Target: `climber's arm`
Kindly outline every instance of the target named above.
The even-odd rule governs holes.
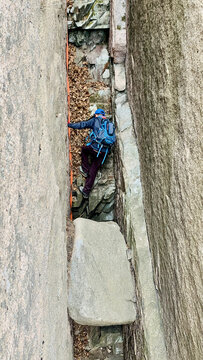
[[[94,117],[86,121],[82,121],[77,123],[68,123],[68,127],[75,129],[84,129],[91,128],[92,130],[94,123]]]

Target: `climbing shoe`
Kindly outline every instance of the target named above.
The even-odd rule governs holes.
[[[89,195],[86,193],[84,191],[82,186],[77,187],[79,188],[79,190],[82,194],[85,199],[88,199]]]
[[[83,171],[82,166],[80,166],[79,169],[80,173],[86,178],[88,177],[88,174],[87,173]]]

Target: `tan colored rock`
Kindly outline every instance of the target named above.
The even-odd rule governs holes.
[[[1,154],[0,169],[1,196],[0,209],[0,255],[1,259],[0,330],[0,356],[2,360],[15,359],[72,360],[71,342],[67,314],[67,277],[66,240],[67,188],[67,155],[66,138],[67,134],[66,121],[67,112],[66,93],[65,46],[66,38],[66,17],[65,13],[66,1],[38,1],[30,2],[19,0],[13,2],[2,0],[0,5],[1,21],[1,64],[0,68],[1,90],[0,102],[1,108],[0,132],[1,136],[0,141]]]
[[[201,254],[202,246],[202,204],[201,200],[202,186],[201,172],[202,154],[201,140],[202,134],[202,38],[203,28],[201,0],[188,1],[184,0],[162,1],[147,0],[143,2],[132,1],[128,11],[129,19],[128,44],[129,48],[128,69],[129,93],[134,116],[139,148],[146,220],[153,260],[154,276],[160,299],[165,333],[165,339],[169,360],[202,360],[203,349],[202,345],[202,279],[203,275]]]

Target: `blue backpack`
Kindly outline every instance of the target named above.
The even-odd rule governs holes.
[[[86,145],[87,146],[91,146],[96,152],[97,150],[97,158],[101,152],[105,153],[104,156],[102,163],[103,164],[105,160],[108,153],[115,142],[116,141],[115,128],[114,124],[107,119],[103,120],[101,117],[97,117],[98,122],[96,128],[95,126],[95,131],[92,131],[87,138],[91,139],[90,140]]]

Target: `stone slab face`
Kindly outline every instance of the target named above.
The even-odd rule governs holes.
[[[134,285],[126,252],[127,248],[123,237],[116,222],[97,222],[90,220],[79,218],[74,221],[75,227],[75,238],[69,277],[68,304],[69,313],[72,319],[78,323],[84,325],[104,326],[125,324],[133,322],[136,318],[135,305],[135,296]]]
[[[1,111],[0,130],[0,146],[1,150],[0,171],[1,194],[0,209],[0,281],[1,285],[0,300],[0,360],[16,359],[27,360],[56,360],[72,359],[69,326],[67,318],[67,270],[66,245],[67,181],[66,120],[67,116],[65,52],[66,34],[66,1],[35,1],[17,0],[13,1],[1,0],[0,7],[1,18],[0,23],[1,42],[0,49],[1,56],[0,75],[0,107]]]
[[[202,265],[202,177],[201,173],[202,155],[202,96],[203,92],[202,75],[202,38],[203,28],[201,0],[185,1],[187,0],[159,1],[148,0],[144,2],[138,2],[134,0],[130,2],[128,27],[128,74],[130,102],[133,113],[139,148],[146,220],[153,261],[154,277],[160,301],[165,333],[165,339],[169,360],[182,360],[189,359],[198,360],[202,359],[203,350],[202,345],[202,278],[203,274]]]

